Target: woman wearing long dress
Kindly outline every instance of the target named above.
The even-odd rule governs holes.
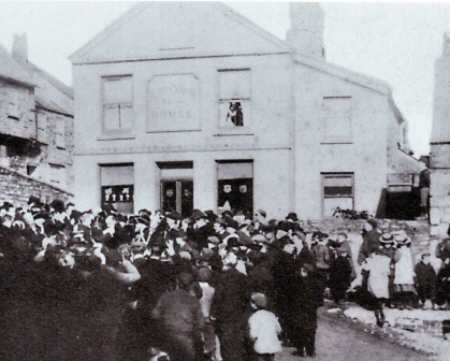
[[[366,259],[362,265],[362,269],[369,273],[367,283],[369,294],[372,296],[370,301],[371,305],[374,310],[378,326],[382,327],[385,320],[383,309],[383,300],[389,299],[389,279],[391,259],[378,251],[373,253]]]
[[[414,265],[413,258],[410,246],[411,246],[411,241],[405,232],[401,230],[394,238],[398,248],[395,257],[395,274],[393,283],[394,293],[394,299],[401,310],[405,307],[411,308],[416,299],[416,293],[414,285]]]

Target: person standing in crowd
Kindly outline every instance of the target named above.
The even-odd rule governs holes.
[[[331,260],[331,254],[329,249],[326,244],[327,242],[328,234],[323,233],[319,231],[313,235],[313,241],[311,249],[315,262],[316,271],[316,275],[318,283],[318,286],[322,295],[323,295],[328,283],[329,272]]]
[[[358,264],[362,264],[366,258],[370,257],[370,254],[376,251],[380,248],[379,238],[380,234],[378,232],[377,228],[378,224],[375,219],[369,219],[364,223],[364,227],[362,232],[363,238],[363,242],[361,245],[357,261],[358,261]]]
[[[317,326],[317,310],[323,303],[323,295],[317,283],[317,279],[314,270],[314,265],[305,263],[300,268],[295,276],[295,280],[291,286],[294,297],[290,308],[291,314],[290,318],[292,334],[292,345],[296,348],[294,355],[303,357],[307,356],[314,357],[315,353],[315,338]]]
[[[331,294],[336,304],[339,305],[341,300],[345,299],[345,295],[347,290],[348,290],[352,280],[352,267],[350,258],[345,248],[339,248],[337,251],[337,256],[332,262],[330,270],[330,276],[329,283]]]
[[[379,240],[381,248],[377,251],[381,254],[385,254],[384,255],[390,258],[390,270],[388,278],[389,298],[385,302],[388,307],[393,307],[394,295],[394,289],[395,267],[395,263],[397,252],[397,248],[393,236],[390,232],[385,232],[380,236]]]
[[[281,327],[275,314],[267,309],[268,304],[266,296],[262,293],[253,293],[251,296],[251,305],[253,312],[248,320],[249,337],[251,342],[252,349],[251,354],[250,361],[274,361],[276,352],[278,353],[282,351],[281,343],[278,337],[281,332]]]
[[[436,285],[437,279],[436,273],[434,269],[430,263],[430,253],[422,253],[420,261],[416,265],[414,270],[415,272],[415,284],[421,306],[425,309],[435,308]]]
[[[216,351],[216,337],[214,327],[210,319],[210,314],[212,302],[215,292],[215,288],[211,284],[212,278],[212,274],[211,270],[207,267],[203,267],[197,270],[197,277],[199,285],[200,286],[202,295],[200,299],[201,310],[203,315],[205,324],[203,329],[204,347],[204,351],[206,356],[211,358],[215,357]]]
[[[405,231],[399,231],[394,235],[394,240],[398,248],[395,257],[395,267],[393,285],[394,283],[394,298],[397,305],[401,309],[405,308],[412,309],[415,304],[416,298],[416,291],[414,287],[414,267],[413,258],[410,246],[411,246],[411,241]]]
[[[449,237],[445,237],[437,246],[435,252],[435,256],[439,259],[445,264],[446,260],[450,258],[450,237]],[[450,226],[448,232],[448,235],[450,236]]]
[[[437,297],[436,301],[440,308],[444,310],[449,309],[450,303],[450,258],[446,258],[441,267],[437,275]]]
[[[223,361],[229,361],[244,360],[247,358],[245,345],[246,323],[244,315],[248,311],[249,296],[246,276],[236,270],[237,257],[231,252],[224,258],[223,271],[218,277],[215,284],[216,291],[214,295],[211,310],[211,316],[215,323],[216,331],[220,341],[220,348]]]
[[[162,295],[152,313],[152,317],[160,321],[159,324],[162,328],[163,337],[159,338],[161,342],[159,346],[170,355],[171,360],[178,361],[193,361],[198,360],[200,355],[203,353],[201,335],[204,325],[204,321],[200,303],[193,291],[194,279],[192,275],[188,273],[181,273],[177,278],[177,288]]]
[[[382,327],[385,321],[385,317],[383,309],[383,301],[389,298],[389,279],[391,259],[384,254],[379,250],[375,252],[372,252],[368,258],[366,258],[362,266],[362,269],[367,272],[368,276],[367,283],[367,290],[371,296],[372,300],[369,302],[374,310],[378,326]]]

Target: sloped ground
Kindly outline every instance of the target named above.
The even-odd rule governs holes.
[[[445,360],[444,356],[448,358],[450,350],[450,340],[444,340],[442,335],[441,328],[442,321],[450,318],[450,311],[408,310],[385,309],[385,314],[388,324],[383,330],[375,330],[393,339],[399,344],[436,355],[438,360]],[[343,313],[346,317],[363,323],[372,329],[376,329],[376,321],[373,312],[364,309],[356,305],[351,305]]]
[[[318,325],[316,344],[317,355],[314,359],[295,357],[291,355],[292,349],[285,349],[282,354],[276,356],[276,361],[300,360],[307,359],[321,361],[423,361],[434,360],[429,356],[425,355],[408,348],[399,345],[376,335],[365,332],[359,327],[350,323],[349,321],[326,315],[324,310],[322,310]],[[444,361],[447,359],[443,358],[438,361]]]

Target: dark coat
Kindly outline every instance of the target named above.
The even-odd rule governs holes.
[[[233,268],[220,274],[217,279],[216,290],[213,300],[211,310],[212,316],[216,318],[218,323],[237,322],[242,321],[242,315],[245,311],[249,302],[249,295],[248,291],[247,278],[242,274]]]
[[[275,262],[272,269],[273,273],[274,291],[276,308],[280,316],[285,315],[289,310],[293,295],[292,283],[295,282],[296,266],[295,261],[293,256],[285,252],[280,252],[278,256],[275,258]]]
[[[352,268],[350,259],[347,257],[338,256],[333,262],[330,271],[330,276],[329,283],[331,288],[338,288],[347,289],[350,285],[352,277]]]
[[[203,328],[204,323],[204,319],[201,311],[201,307],[198,299],[187,291],[182,289],[177,289],[175,290],[165,292],[160,298],[156,306],[152,312],[152,316],[157,319],[159,319],[167,331],[178,333],[191,334],[196,332],[200,332]]]
[[[372,230],[363,234],[363,241],[361,245],[357,261],[360,264],[372,253],[380,248],[379,235],[378,231],[376,229],[372,229]]]
[[[297,275],[295,280],[291,286],[294,298],[290,308],[291,317],[294,322],[301,325],[305,329],[317,329],[317,310],[323,302],[322,295],[318,286],[316,278],[313,273],[305,277]]]
[[[429,264],[428,265],[423,263],[424,262],[418,262],[415,267],[416,281],[417,286],[419,287],[434,288],[436,284],[437,279],[436,272],[435,272],[433,267]]]
[[[206,248],[208,245],[208,236],[212,235],[214,233],[212,228],[210,224],[207,224],[202,227],[198,229],[194,229],[194,230],[192,234],[192,239],[198,249]]]
[[[435,252],[436,257],[444,261],[448,258],[450,258],[450,238],[445,238],[447,239],[443,239],[437,246]]]
[[[177,289],[175,290],[166,292],[162,295],[152,313],[152,317],[158,320],[158,324],[162,327],[157,331],[161,333],[161,346],[166,350],[174,361],[194,361],[201,352],[200,342],[201,344],[201,332],[204,327],[204,320],[200,304],[197,298],[184,289]]]

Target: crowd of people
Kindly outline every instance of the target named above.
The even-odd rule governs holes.
[[[46,205],[32,196],[27,205],[18,207],[7,201],[0,208],[0,360],[93,360],[97,361],[200,360],[273,360],[283,345],[295,347],[295,355],[314,357],[318,307],[322,306],[327,289],[336,305],[349,298],[374,309],[380,326],[384,324],[383,305],[410,307],[415,294],[424,306],[429,300],[444,305],[450,294],[450,240],[437,248],[443,261],[441,269],[436,276],[425,254],[414,269],[408,235],[402,230],[380,230],[375,219],[366,220],[358,255],[354,256],[348,238],[348,230],[341,228],[327,235],[316,228],[306,229],[295,213],[289,213],[284,220],[268,220],[264,209],[251,214],[227,211],[220,214],[194,209],[190,217],[184,219],[174,211],[164,212],[142,209],[135,215],[122,215],[111,206],[105,206],[100,212],[78,211],[73,204],[58,200]]]
[[[360,278],[354,281],[350,297],[365,306],[374,310],[378,325],[382,327],[385,322],[383,306],[401,309],[412,309],[416,308],[431,309],[449,309],[450,299],[450,238],[443,239],[437,246],[434,254],[425,252],[415,257],[412,251],[412,240],[406,231],[394,223],[390,226],[378,224],[377,220],[369,219],[365,224],[363,232],[363,240],[358,252],[357,265],[361,266]],[[432,259],[437,260],[438,264],[430,262]]]

